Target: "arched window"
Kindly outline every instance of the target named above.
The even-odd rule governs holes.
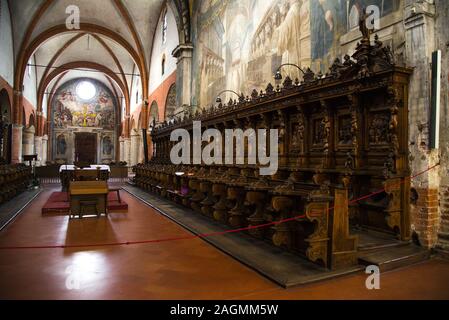
[[[165,44],[167,39],[167,30],[168,26],[167,15],[167,9],[165,9],[163,14],[162,17],[162,23],[161,27],[162,37],[162,44]]]
[[[166,60],[165,55],[163,55],[161,63],[161,71],[162,77],[165,73],[165,68]]]
[[[33,63],[33,61],[31,57],[30,60],[28,62],[27,71],[28,77],[31,77],[32,72],[32,68],[31,70]]]

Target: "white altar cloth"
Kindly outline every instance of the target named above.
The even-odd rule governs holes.
[[[108,172],[111,172],[110,167],[109,165],[90,165],[90,167],[88,168],[83,168],[83,170],[97,170],[98,167],[100,167],[100,170],[108,170]],[[66,171],[73,171],[75,170],[75,166],[73,165],[61,165],[59,171],[59,172]]]

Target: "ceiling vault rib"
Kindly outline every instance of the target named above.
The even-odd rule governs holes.
[[[126,92],[122,92],[125,96],[126,102],[126,108],[127,112],[129,112],[130,104],[130,95],[128,83],[123,69],[117,57],[108,45],[98,36],[94,34],[92,36],[106,49],[111,56],[115,62],[121,74],[123,82],[126,88]]]
[[[32,19],[26,21],[26,30],[18,47],[16,66],[14,73],[14,122],[20,124],[22,115],[22,104],[23,98],[22,85],[30,57],[48,40],[60,34],[75,33],[76,35],[60,47],[47,65],[34,63],[34,67],[46,67],[44,71],[37,81],[38,93],[37,110],[41,112],[44,107],[43,102],[44,86],[49,76],[57,71],[61,74],[60,66],[55,66],[56,62],[61,58],[72,44],[87,34],[95,38],[104,48],[114,60],[119,72],[114,73],[114,77],[108,75],[110,79],[119,78],[122,86],[122,90],[127,101],[126,106],[127,114],[130,114],[131,92],[132,83],[128,84],[127,74],[123,71],[128,69],[128,61],[124,60],[122,51],[117,51],[115,46],[109,46],[106,38],[112,40],[127,52],[134,62],[133,68],[136,68],[141,78],[142,106],[142,128],[147,128],[149,84],[149,69],[151,54],[147,55],[145,51],[148,40],[144,33],[140,33],[142,26],[140,21],[146,17],[139,13],[134,17],[136,7],[130,6],[123,0],[110,0],[110,4],[123,20],[119,31],[114,28],[114,24],[106,20],[98,24],[89,20],[80,23],[80,28],[76,30],[68,30],[65,24],[61,24],[49,27],[41,32],[46,24],[42,24],[48,12],[52,13],[60,7],[56,5],[57,0],[45,0],[33,8],[34,13],[30,15]],[[186,27],[183,19],[178,19],[188,12],[188,1],[182,0],[167,0],[163,3],[175,4],[178,27],[178,33]],[[154,41],[154,30],[150,27],[153,37],[152,45]],[[88,60],[97,60],[95,55]],[[64,74],[59,80],[67,74],[67,70]],[[122,35],[124,29],[126,36]],[[57,42],[58,47],[62,44]],[[154,5],[149,7],[154,9]],[[155,13],[157,9],[151,11]],[[56,69],[53,73],[51,69]]]
[[[80,24],[80,28],[79,32],[82,32],[95,34],[95,33],[103,35],[115,41],[125,49],[130,55],[134,61],[139,67],[139,71],[141,76],[145,74],[145,70],[142,67],[140,58],[138,54],[126,40],[122,37],[116,33],[106,28],[96,25],[85,23]],[[23,82],[23,78],[25,73],[25,68],[23,68],[27,65],[22,63],[30,58],[32,54],[41,44],[55,35],[62,34],[67,32],[65,25],[58,25],[46,30],[36,37],[33,41],[28,47],[23,54],[21,60],[22,70],[16,70],[17,80],[19,84]]]
[[[24,64],[28,63],[29,57],[25,58],[27,45],[36,26],[40,19],[44,14],[49,7],[53,4],[55,0],[45,0],[37,10],[27,28],[21,43],[17,60],[15,72],[14,77],[14,109],[13,118],[15,123],[18,124],[22,123],[21,100],[17,94],[21,91],[25,69]]]
[[[72,70],[77,71],[96,72],[102,73],[100,71],[86,70],[87,69],[74,68],[68,69],[60,66],[42,65],[40,64],[27,64],[27,66],[37,67],[38,68],[57,69],[63,69],[68,71]],[[121,76],[123,75],[128,76],[133,76],[140,77],[140,74],[126,73],[119,72],[113,71],[113,73],[114,73]]]
[[[142,95],[146,102],[148,98],[148,91],[149,85],[148,83],[149,79],[149,75],[145,55],[142,43],[135,26],[127,9],[124,5],[121,0],[112,0],[116,7],[119,11],[123,18],[124,18],[133,37],[138,49],[141,66],[144,71],[141,75]],[[146,123],[147,111],[147,103],[143,103],[142,108],[144,115],[143,121]],[[143,124],[142,128],[146,128],[145,124]]]
[[[42,94],[45,89],[46,88],[42,88],[42,84],[49,72],[54,63],[59,57],[69,46],[75,42],[80,38],[86,34],[84,32],[73,37],[66,42],[56,53],[52,58],[49,63],[43,75],[40,80],[38,88],[38,94],[37,111],[42,111],[43,94]]]

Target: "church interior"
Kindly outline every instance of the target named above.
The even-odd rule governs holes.
[[[149,300],[158,299],[209,300],[326,300],[449,299],[449,2],[441,0],[4,0],[0,4],[0,300]]]

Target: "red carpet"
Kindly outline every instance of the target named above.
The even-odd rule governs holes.
[[[42,214],[54,213],[58,213],[69,214],[70,204],[68,201],[68,194],[65,192],[53,192],[42,209]],[[118,201],[117,192],[111,192],[108,196],[108,211],[128,210],[128,205],[122,198],[120,202]]]

